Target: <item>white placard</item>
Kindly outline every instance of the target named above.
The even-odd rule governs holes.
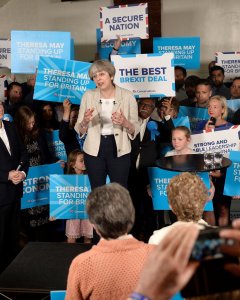
[[[1,40],[0,38],[0,67],[7,68],[11,69],[11,41],[9,40],[3,39]]]
[[[138,4],[130,5],[125,5],[106,7],[100,7],[100,18],[101,40],[103,43],[109,40],[116,39],[117,34],[123,39],[138,38],[145,39],[149,39],[148,28],[148,7],[147,3],[142,3]]]
[[[232,81],[235,77],[239,77],[240,75],[240,52],[217,52],[216,55],[216,65],[223,67],[225,76],[225,81]]]
[[[132,91],[136,97],[142,98],[145,97],[152,97],[175,96],[175,85],[174,68],[173,53],[167,53],[162,55],[158,54],[147,54],[125,55],[112,55],[111,59],[116,69],[116,73],[115,77],[114,82],[121,87]]]
[[[199,134],[195,134],[191,135],[191,141],[189,145],[189,147],[198,153],[204,153],[205,151],[220,152],[226,157],[228,157],[230,151],[239,150],[240,148],[239,142],[240,126],[234,126],[229,129],[209,132],[204,132]]]

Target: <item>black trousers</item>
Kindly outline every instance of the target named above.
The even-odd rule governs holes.
[[[20,198],[19,201],[0,206],[0,273],[2,272],[18,253],[19,228],[20,212]]]
[[[98,156],[92,156],[85,153],[84,159],[91,186],[92,189],[99,186],[106,184],[106,178],[108,174],[111,182],[116,182],[127,188],[128,177],[130,165],[130,153],[117,158],[117,152],[116,143],[113,135],[107,135],[105,136],[101,136],[101,140],[100,145]]]

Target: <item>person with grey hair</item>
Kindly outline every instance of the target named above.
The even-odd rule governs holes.
[[[148,245],[135,239],[133,236],[128,234],[134,224],[135,214],[134,208],[128,191],[123,187],[116,183],[112,183],[94,189],[89,195],[86,203],[86,207],[89,219],[97,232],[101,237],[99,243],[90,250],[77,256],[73,261],[70,267],[68,276],[67,287],[66,300],[81,299],[126,299],[136,285],[143,266],[149,254],[154,247],[153,245]]]
[[[78,117],[75,127],[76,132],[82,137],[87,133],[83,148],[85,155],[85,162],[91,186],[92,189],[105,184],[107,175],[109,175],[111,182],[117,182],[127,188],[127,181],[130,164],[130,159],[131,145],[130,140],[134,139],[139,131],[138,116],[138,110],[136,100],[131,92],[121,88],[113,83],[115,72],[115,68],[108,60],[96,60],[89,69],[89,77],[96,83],[96,89],[86,91],[82,99]]]

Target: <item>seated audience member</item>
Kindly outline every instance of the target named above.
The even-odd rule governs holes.
[[[229,99],[240,99],[240,77],[235,77],[237,78],[234,78],[231,86],[230,89],[231,98]]]
[[[229,88],[225,86],[224,81],[225,76],[224,75],[224,69],[220,66],[214,65],[210,70],[210,76],[212,80],[213,83],[212,88],[212,94],[213,96],[216,95],[224,96],[226,99],[230,99],[230,92]]]
[[[87,213],[90,221],[101,238],[100,242],[90,250],[77,256],[73,261],[70,267],[68,276],[67,287],[66,300],[87,299],[126,299],[136,285],[143,266],[153,246],[145,244],[137,240],[128,234],[132,227],[134,222],[134,208],[128,191],[123,187],[116,183],[111,184],[95,188],[89,195],[86,204]]]
[[[220,129],[218,130],[226,129],[232,126],[233,124],[227,121],[226,120],[228,112],[226,98],[222,96],[215,95],[210,98],[207,105],[208,111],[209,116],[210,114],[210,119],[208,120],[203,120],[198,122],[196,126],[196,131],[204,130],[208,131],[214,129]],[[215,124],[211,118],[213,118],[216,120]]]
[[[176,95],[176,99],[179,101],[181,101],[187,98],[187,94],[186,93],[184,83],[185,85],[185,79],[187,76],[187,72],[185,68],[180,66],[175,66],[174,70],[175,74],[175,79]]]
[[[165,155],[165,157],[177,155],[191,154],[195,154],[195,152],[190,148],[188,146],[191,140],[191,133],[189,129],[185,126],[178,126],[172,130],[172,145],[174,149],[170,151],[168,151]]]
[[[150,254],[144,266],[137,284],[133,293],[129,296],[128,300],[150,299],[153,300],[169,300],[186,285],[195,272],[199,264],[198,263],[189,261],[193,246],[197,238],[199,231],[198,227],[195,224],[182,222],[171,228],[169,232]]]
[[[168,226],[154,232],[149,241],[150,244],[158,244],[162,239],[169,231],[171,227],[173,227],[182,222],[192,222],[198,224],[202,228],[208,225],[202,218],[204,207],[209,198],[207,189],[200,177],[196,175],[187,172],[183,172],[176,176],[171,179],[167,187],[167,193],[169,204],[174,214],[176,215],[178,222],[174,223],[170,226]]]
[[[200,80],[201,79],[197,76],[193,75],[189,76],[188,76],[185,81],[185,89],[187,96],[187,98],[181,101],[180,104],[182,106],[188,106],[195,102],[196,102],[196,94],[195,96],[196,90],[196,86]]]
[[[192,107],[195,107],[206,108],[207,106],[208,101],[210,98],[212,94],[212,88],[210,82],[206,80],[200,80],[196,86],[196,93],[195,91],[196,98],[196,102],[194,102],[190,105],[188,106]]]
[[[15,117],[14,116],[19,108],[19,107],[23,105],[23,101],[22,88],[21,84],[17,82],[12,82],[12,83],[8,85],[7,92],[7,99],[5,103],[5,112],[9,114],[13,117]]]
[[[39,111],[39,115],[38,113],[39,119],[39,127],[47,131],[51,131],[59,129],[59,123],[57,120],[53,104],[52,104],[45,102],[41,104],[40,103]]]
[[[189,261],[193,246],[197,238],[198,232],[197,226],[191,223],[182,223],[172,228],[155,249],[150,253],[149,257],[144,266],[134,292],[129,296],[128,300],[148,299],[155,300],[166,300],[170,299],[186,285],[195,272],[199,264]],[[222,252],[233,257],[239,258],[240,254],[240,218],[232,222],[233,229],[225,229],[220,232],[220,237],[234,240],[237,242],[232,246],[222,247]],[[223,267],[237,277],[240,277],[240,264],[228,263]],[[233,299],[239,299],[239,292],[236,291],[236,297],[232,298],[219,295],[206,296],[203,300],[218,299],[226,300]],[[233,296],[235,296],[235,291],[233,291]]]
[[[81,140],[83,144],[83,139],[78,138],[76,131],[74,129],[77,119],[79,110],[79,106],[72,106],[71,102],[67,99],[66,98],[63,102],[63,109],[64,109],[62,122],[60,122],[59,131],[59,138],[64,144],[64,145],[67,155],[72,151],[76,149],[82,149],[82,146],[80,146],[80,142]]]

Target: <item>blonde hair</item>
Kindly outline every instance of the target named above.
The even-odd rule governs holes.
[[[110,77],[114,77],[115,75],[115,68],[112,64],[112,63],[107,60],[96,60],[91,66],[88,72],[90,79],[93,80],[93,76],[98,72],[104,71],[108,73]]]
[[[207,189],[205,185],[198,175],[192,174],[188,172],[184,172],[176,176],[171,179],[169,184],[167,187],[167,193],[168,199],[173,211],[176,215],[179,221],[191,222],[189,221],[198,222],[202,217],[205,204],[208,198],[208,194]]]
[[[224,113],[222,114],[222,118],[225,119],[227,118],[228,112],[227,101],[225,97],[224,96],[217,95],[210,97],[210,98],[207,104],[209,105],[210,101],[213,100],[218,100],[216,101],[220,102],[221,105],[224,110]]]
[[[184,132],[185,135],[188,140],[191,138],[191,132],[189,128],[185,126],[178,126],[173,129],[172,130],[172,135],[173,133],[173,132],[178,130]]]

